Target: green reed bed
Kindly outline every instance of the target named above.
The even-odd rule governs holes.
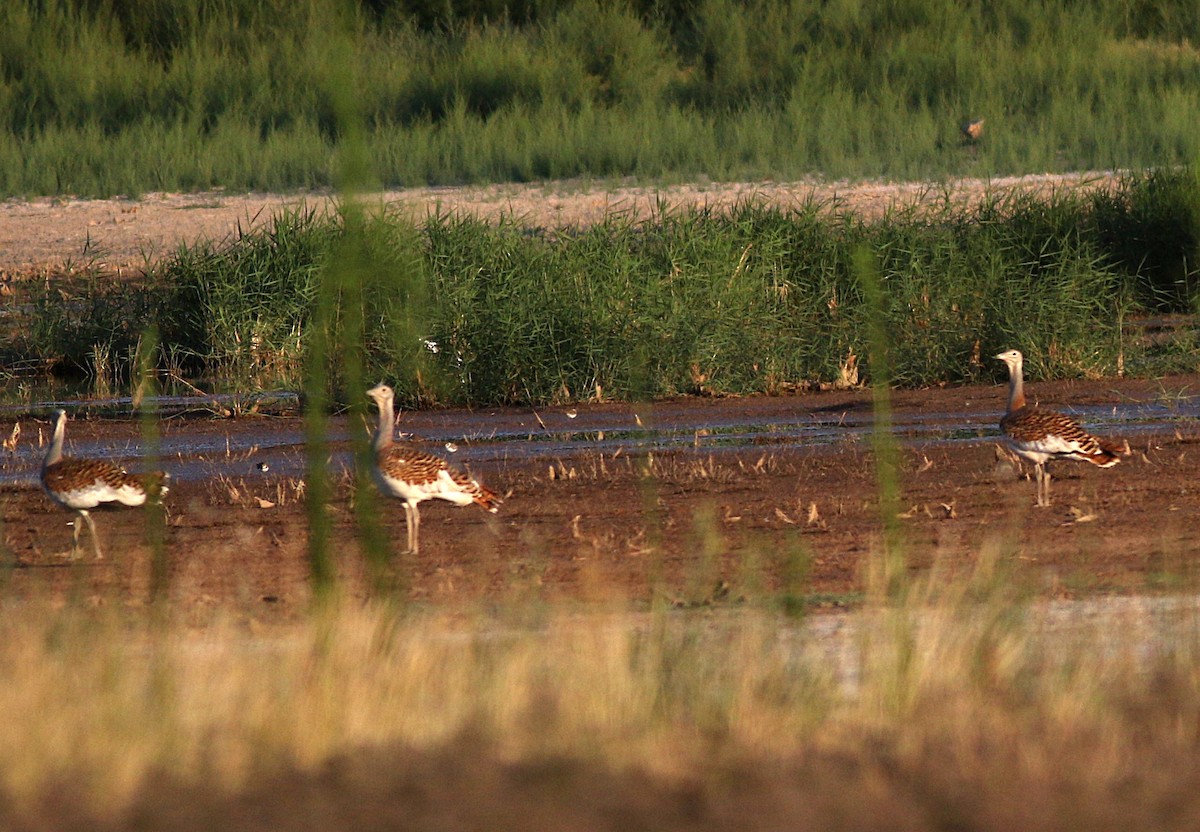
[[[644,221],[614,213],[595,226],[537,229],[510,217],[491,223],[465,216],[439,215],[418,223],[376,210],[362,215],[350,246],[342,214],[286,213],[230,242],[185,248],[155,267],[139,286],[84,278],[63,294],[54,284],[33,299],[31,326],[8,340],[10,357],[90,370],[97,351],[126,368],[140,332],[151,322],[160,328],[165,368],[190,378],[205,378],[232,392],[299,387],[314,335],[314,310],[322,275],[354,254],[354,284],[333,289],[322,325],[327,344],[342,344],[349,324],[363,352],[362,377],[391,379],[407,404],[547,403],[589,399],[783,391],[798,386],[863,383],[871,380],[866,315],[860,283],[852,275],[855,252],[865,250],[878,266],[883,325],[889,333],[893,383],[907,386],[992,379],[987,357],[1004,347],[1020,346],[1034,376],[1054,377],[1195,369],[1195,340],[1186,328],[1170,343],[1145,344],[1124,325],[1139,311],[1188,311],[1195,292],[1195,182],[1187,173],[1129,176],[1113,190],[1091,195],[1014,196],[988,201],[976,209],[900,210],[870,224],[814,204],[782,209],[747,203],[726,212],[698,209],[664,211]],[[337,402],[354,401],[342,351],[333,351],[324,386]]]
[[[704,0],[683,4],[578,0],[429,4],[388,0],[264,4],[250,0],[92,2],[88,0],[17,0],[0,8],[0,195],[126,193],[215,187],[280,190],[336,184],[339,84],[353,77],[370,177],[385,185],[596,176],[792,178],[808,175],[917,178],[1191,163],[1200,151],[1192,121],[1200,101],[1200,14],[1189,0],[1134,4],[1119,0],[970,4],[949,0],[835,4],[781,0]],[[983,140],[967,143],[957,130],[963,119],[986,118]]]

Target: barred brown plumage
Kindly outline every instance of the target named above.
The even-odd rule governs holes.
[[[1009,392],[1007,410],[999,425],[1008,443],[1017,454],[1035,464],[1037,483],[1037,505],[1044,508],[1050,505],[1050,475],[1046,467],[1051,459],[1071,459],[1088,462],[1104,469],[1116,464],[1129,452],[1128,442],[1117,442],[1097,437],[1087,432],[1074,420],[1064,414],[1027,405],[1023,388],[1023,356],[1018,350],[1010,350],[994,356],[1006,364],[1009,374]]]
[[[41,483],[48,496],[57,504],[75,513],[72,557],[79,557],[80,518],[86,522],[90,530],[97,559],[104,559],[90,510],[124,506],[131,507],[143,505],[150,496],[160,497],[168,491],[169,476],[163,472],[134,475],[106,460],[64,457],[62,453],[67,415],[64,410],[58,410],[52,440],[43,460],[40,476]]]
[[[405,442],[396,442],[393,436],[395,428],[394,391],[388,386],[381,383],[366,393],[377,404],[379,419],[373,443],[376,458],[373,473],[381,493],[401,499],[405,508],[409,552],[417,553],[419,544],[419,502],[428,499],[442,499],[460,506],[475,503],[494,514],[502,502],[500,497],[463,472],[453,470],[445,460]]]

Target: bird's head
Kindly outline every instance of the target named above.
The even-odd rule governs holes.
[[[392,388],[385,384],[382,383],[368,390],[365,394],[374,401],[381,410],[391,407],[394,397],[394,392]]]
[[[995,358],[1005,363],[1012,374],[1021,370],[1023,362],[1023,357],[1020,351],[1013,349],[996,354]]]

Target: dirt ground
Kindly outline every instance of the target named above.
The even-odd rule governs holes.
[[[972,204],[987,195],[1016,191],[1042,193],[1062,188],[1110,187],[1115,178],[1109,171],[1060,175],[1041,175],[936,183],[846,182],[795,182],[711,183],[704,185],[649,186],[572,181],[537,185],[419,188],[363,196],[364,203],[421,218],[430,212],[464,212],[491,219],[506,213],[532,226],[551,227],[592,223],[613,212],[627,212],[639,217],[649,217],[661,204],[673,208],[698,204],[721,208],[749,200],[783,206],[798,205],[810,200],[870,218],[896,207],[925,204]],[[221,241],[265,222],[281,210],[305,205],[321,210],[334,202],[329,193],[237,194],[215,191],[191,194],[149,194],[137,199],[94,200],[56,197],[0,202],[0,281],[87,265],[114,272],[136,271],[187,244],[202,240]]]
[[[578,441],[565,451],[500,460],[460,454],[473,473],[507,498],[497,515],[441,503],[423,503],[420,555],[400,554],[406,531],[398,502],[385,500],[379,513],[394,553],[390,575],[416,599],[455,603],[489,599],[662,600],[685,607],[792,595],[824,608],[852,604],[863,590],[869,555],[879,547],[881,520],[874,458],[869,435],[850,435],[826,444],[793,438],[771,443],[685,448],[649,455],[618,449],[599,452]],[[1034,508],[1035,487],[999,455],[994,435],[1004,393],[999,386],[906,391],[895,394],[895,420],[933,413],[965,417],[975,435],[960,439],[903,442],[897,518],[910,571],[971,568],[989,550],[1033,591],[1049,597],[1192,587],[1200,505],[1194,471],[1200,431],[1191,417],[1158,425],[1151,433],[1126,430],[1134,453],[1114,469],[1058,463],[1051,509]],[[214,476],[183,478],[168,495],[166,590],[177,608],[202,622],[211,611],[235,609],[264,622],[298,616],[311,600],[304,505],[293,473],[255,472],[252,455],[217,456]],[[152,563],[139,510],[96,515],[107,558],[69,561],[70,518],[32,485],[9,486],[3,494],[4,540],[9,553],[8,591],[140,606],[150,599]],[[871,412],[870,391],[856,390],[780,397],[678,400],[655,407],[717,424],[735,410],[743,419],[775,423],[819,414],[832,423]],[[1086,407],[1118,401],[1148,401],[1198,388],[1200,376],[1156,380],[1104,380],[1030,385],[1032,394],[1045,404]],[[355,594],[367,594],[368,581],[356,540],[353,478],[345,474],[334,477],[332,548],[342,584]],[[164,441],[184,434],[207,447],[238,446],[239,432],[300,434],[298,420],[182,418],[163,422]],[[72,421],[67,442],[95,441],[137,448],[140,427],[125,421]],[[633,405],[578,406],[578,420],[635,421]],[[420,428],[480,415],[442,410],[413,415]],[[489,412],[498,425],[531,423],[530,410]]]

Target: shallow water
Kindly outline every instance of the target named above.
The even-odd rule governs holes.
[[[571,408],[432,411],[402,414],[400,427],[454,462],[498,466],[513,462],[574,457],[586,453],[643,455],[653,453],[712,455],[755,448],[828,453],[847,443],[869,441],[876,422],[868,401],[809,410],[804,399],[732,399]],[[186,414],[215,412],[208,398],[168,396],[153,402],[163,416],[157,466],[181,479],[198,480],[218,477],[303,476],[305,466],[303,422],[298,418],[197,419]],[[1166,403],[1158,401],[1058,408],[1098,432],[1172,436],[1182,427],[1200,421],[1200,397],[1181,397]],[[988,409],[969,412],[906,409],[892,413],[892,432],[903,446],[921,448],[992,441],[998,437],[998,414]],[[34,485],[44,447],[37,441],[39,426],[44,440],[49,439],[48,415],[61,406],[73,413],[128,415],[131,407],[128,397],[102,400],[65,399],[24,406],[18,412],[43,414],[41,424],[26,417],[22,440],[15,452],[0,459],[0,483]],[[140,431],[134,419],[132,424],[115,423],[111,438],[80,438],[68,426],[68,453],[122,461],[134,470],[141,466]],[[331,468],[338,472],[350,468],[350,418],[333,416],[327,423]],[[295,394],[271,394],[271,406],[296,410]]]

